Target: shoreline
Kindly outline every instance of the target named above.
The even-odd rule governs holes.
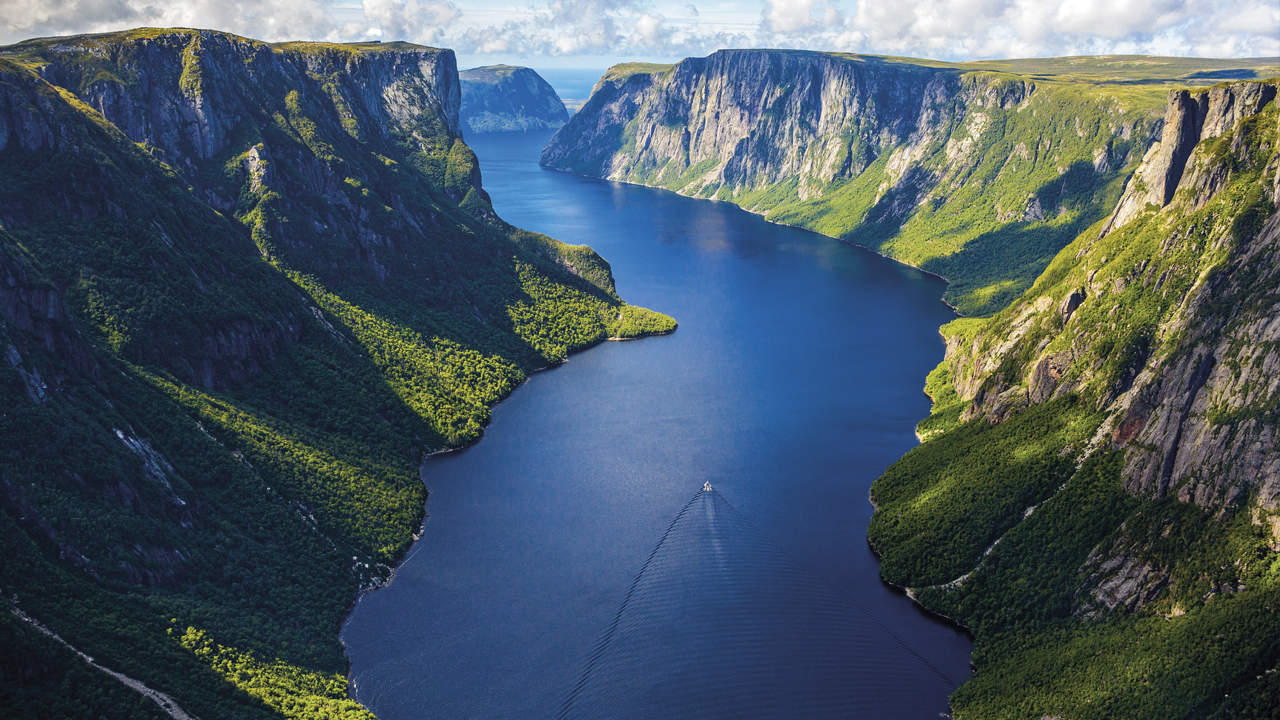
[[[913,270],[940,280],[947,285],[952,284],[949,279],[939,274],[911,264],[860,244],[813,230],[809,228],[776,221],[766,217],[765,213],[745,208],[731,200],[697,197],[666,188],[631,181],[606,178],[597,178],[539,164],[541,168],[574,176],[668,192],[684,198],[727,204],[772,225],[805,231],[872,254]],[[882,574],[877,573],[880,582],[895,592],[908,598],[919,611],[928,616],[964,633],[972,641],[976,639],[971,630],[959,621],[924,605],[915,596],[913,588],[898,585],[885,579]],[[951,310],[957,318],[969,317],[939,295],[939,301]],[[867,546],[880,564],[882,557],[870,543],[870,539],[866,537]],[[926,442],[919,434],[917,422],[912,431],[918,443]],[[875,513],[879,507],[872,501],[868,489],[868,501]],[[937,331],[941,337],[941,324]],[[972,669],[972,658],[969,665]]]
[[[897,584],[885,579],[882,574],[878,574],[880,582],[897,594],[906,596],[918,610],[927,616],[963,633],[972,642],[976,641],[976,637],[970,628],[960,621],[945,614],[934,610],[920,602],[915,595],[916,588]],[[876,559],[878,563],[882,563],[882,557],[872,544],[868,535],[865,539],[868,549]],[[874,511],[878,511],[878,506],[872,499],[868,490],[868,502],[872,507]],[[970,669],[974,668],[970,657]]]
[[[949,279],[937,273],[921,268],[860,244],[800,226],[779,222],[768,218],[761,212],[747,209],[731,201],[692,196],[668,189],[629,181],[595,178],[544,166],[539,163],[540,168],[569,175],[668,192],[683,198],[728,204],[741,211],[772,225],[806,232],[879,257],[901,266],[942,281],[946,285],[951,284]],[[346,658],[346,644],[342,637],[354,612],[368,594],[388,586],[395,580],[399,571],[414,555],[419,543],[425,534],[431,490],[427,487],[422,509],[422,518],[409,545],[401,556],[395,559],[386,577],[358,591],[347,607],[339,628],[338,640]],[[625,342],[674,334],[678,326],[670,330],[644,333],[631,337],[606,336],[573,350],[561,361],[531,369],[519,383],[489,407],[495,408],[531,379],[534,374],[556,368],[568,362],[573,355],[592,349],[605,342]],[[916,599],[912,588],[897,585],[886,580],[878,571],[877,578],[894,593],[907,597],[919,612],[934,621],[939,622],[961,632],[972,642],[974,637],[970,629],[958,621],[923,605]],[[418,463],[419,480],[422,480],[422,470],[432,458],[465,450],[479,443],[484,437],[490,418],[476,437],[460,445],[437,448],[424,451]],[[349,697],[367,709],[357,696],[358,687],[350,672],[350,657],[346,674]],[[945,300],[940,293],[938,300],[957,317],[965,317],[955,306]],[[879,565],[881,557],[870,544],[869,538],[864,538]],[[871,502],[868,489],[868,502],[876,509],[875,503]],[[916,439],[921,440],[913,427]]]
[[[952,283],[948,278],[940,274],[909,263],[858,243],[817,231],[807,227],[780,222],[769,218],[762,212],[746,208],[731,200],[723,200],[716,198],[705,198],[687,194],[667,188],[633,181],[583,175],[567,170],[543,165],[539,162],[539,167],[545,170],[583,178],[621,184],[667,192],[684,198],[731,205],[741,211],[776,226],[805,231],[872,254],[902,266],[942,281],[948,286]],[[955,306],[940,296],[939,301],[950,309],[958,318],[967,317]]]
[[[422,517],[417,528],[411,535],[411,541],[401,556],[395,558],[392,565],[383,564],[389,571],[386,577],[358,590],[347,606],[339,627],[338,642],[348,663],[346,678],[350,698],[369,710],[355,695],[357,687],[350,673],[350,659],[346,654],[346,645],[342,636],[355,610],[367,595],[390,585],[395,579],[399,571],[412,557],[419,542],[425,534],[425,528],[429,515],[427,511],[431,492],[424,484],[425,495],[422,507]],[[555,369],[564,365],[575,355],[591,350],[606,342],[623,342],[672,335],[678,327],[670,330],[646,333],[632,337],[603,337],[573,350],[562,360],[533,368],[526,373],[524,378],[490,406],[491,411],[526,384],[536,374]],[[491,413],[476,437],[460,445],[424,450],[418,462],[418,478],[421,483],[423,469],[432,458],[464,451],[477,444],[484,438],[486,430],[492,418]]]
[[[713,198],[701,198],[665,188],[630,181],[605,178],[591,178],[601,180],[668,192],[684,198],[729,204],[742,211],[772,225],[805,231],[872,254],[939,280],[949,286],[952,282],[942,275],[911,264],[855,242],[836,237],[805,227],[776,221],[766,217],[764,213],[746,208],[732,201]],[[880,582],[897,594],[905,596],[918,611],[930,618],[962,632],[972,643],[977,639],[971,629],[958,620],[928,607],[917,599],[913,588],[896,584],[886,580],[882,574],[877,572]],[[940,295],[938,299],[958,318],[968,317]],[[863,538],[879,565],[882,561],[882,557],[871,544],[868,536]],[[545,169],[581,177],[589,177],[556,168],[545,167],[540,162],[539,166]],[[925,442],[918,432],[919,422],[911,429],[919,444]],[[868,488],[868,503],[873,507],[873,514],[879,508],[871,499]],[[971,652],[969,668],[973,668]],[[936,332],[941,336],[941,324]]]
[[[815,234],[815,236],[824,237],[850,247],[856,248],[903,266],[937,279],[950,286],[952,280],[942,275],[898,259],[877,250],[873,250],[864,245],[827,234],[804,226],[778,222],[768,218],[760,211],[746,209],[731,200],[720,200],[713,197],[701,197],[690,195],[663,187],[654,186],[647,184],[608,178],[590,178],[608,182],[614,182],[668,192],[692,200],[706,200],[712,202],[723,202],[767,223],[785,228],[797,229]],[[887,581],[882,573],[877,573],[880,582],[892,591],[906,597],[916,609],[929,618],[939,621],[965,634],[970,643],[976,641],[972,630],[960,621],[943,614],[926,606],[915,597],[915,589]],[[940,295],[938,301],[947,306],[957,318],[969,318],[959,308],[953,305]],[[881,564],[882,560],[881,554],[873,547],[869,537],[864,537],[868,548],[876,558],[877,564]],[[549,168],[539,162],[539,167],[559,173],[569,174],[576,177],[588,177],[556,168]],[[920,437],[919,429],[920,425],[919,420],[911,430],[915,437],[915,442],[924,443],[924,438]],[[870,488],[867,489],[867,501],[872,507],[872,511],[877,512],[879,508],[870,496]],[[973,670],[973,653],[970,651],[969,668]],[[938,336],[942,336],[942,325],[938,325]],[[955,685],[958,690],[960,685]]]

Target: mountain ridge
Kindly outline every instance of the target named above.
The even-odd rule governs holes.
[[[668,66],[623,64],[605,74],[592,98],[548,144],[541,162],[553,169],[667,188],[690,196],[727,200],[775,221],[800,226],[859,244],[952,280],[944,299],[967,314],[990,314],[1025,290],[1057,251],[1101,216],[1119,196],[1123,181],[1161,126],[1164,84],[1096,83],[1088,73],[1049,79],[998,71],[999,63],[952,63],[800,51],[730,50]],[[1234,64],[1277,67],[1267,59]]]
[[[207,30],[149,30],[23,42],[0,55],[0,329],[0,534],[6,554],[0,584],[12,612],[0,614],[1,672],[0,705],[18,712],[160,717],[156,705],[84,665],[72,646],[205,717],[370,717],[349,698],[337,628],[354,594],[383,581],[421,523],[424,492],[416,470],[424,452],[474,441],[494,404],[531,372],[605,338],[673,331],[675,321],[618,299],[608,263],[593,252],[508,226],[492,210],[474,155],[461,139],[458,76],[450,51],[398,44],[263,43]],[[632,65],[609,71],[548,164],[559,164],[585,141],[597,170],[730,200],[858,242],[885,233],[884,253],[952,272],[958,304],[974,315],[943,326],[947,356],[925,383],[935,410],[918,428],[924,441],[876,481],[870,539],[885,578],[975,633],[975,675],[952,698],[957,717],[1259,717],[1280,703],[1280,634],[1273,602],[1280,588],[1279,392],[1280,132],[1274,80],[1169,89],[1166,76],[1093,81],[1113,70],[1074,66],[1071,78],[1010,76],[998,62],[1056,72],[1064,59],[997,61],[969,69],[791,51],[740,61],[740,51],[675,67]],[[702,123],[703,145],[691,138],[688,100],[738,113]],[[1168,62],[1182,82],[1241,68]],[[748,84],[703,82],[708,68],[751,75]],[[948,217],[986,229],[952,238]],[[885,106],[918,92],[907,112]],[[57,631],[64,648],[26,617]],[[778,139],[805,143],[773,154]],[[828,126],[805,125],[812,107]]]
[[[1108,221],[1099,223],[1064,249],[1025,296],[989,319],[961,319],[943,327],[948,354],[927,385],[935,413],[921,425],[928,440],[878,479],[872,493],[886,513],[872,520],[871,541],[886,556],[882,571],[897,583],[916,585],[915,598],[976,631],[974,680],[953,697],[958,716],[1015,717],[1018,711],[1081,717],[1263,717],[1280,692],[1273,679],[1280,652],[1271,602],[1275,596],[1277,481],[1274,400],[1274,255],[1280,222],[1276,214],[1276,82],[1237,82],[1170,96],[1167,127],[1177,129],[1151,148]],[[926,560],[918,546],[948,529],[971,537],[946,560]],[[983,519],[965,520],[963,493],[983,493]],[[1148,187],[1143,178],[1165,178],[1179,153],[1186,162],[1168,186]],[[1047,425],[1063,433],[1048,444],[1027,434]],[[1015,444],[992,452],[992,442]],[[985,467],[983,478],[965,466]]]
[[[0,584],[16,611],[0,615],[5,662],[0,705],[20,715],[60,708],[69,715],[154,716],[159,710],[21,620],[16,608],[113,671],[135,678],[201,717],[370,717],[348,697],[338,629],[358,591],[382,583],[421,525],[426,492],[417,473],[424,453],[477,439],[493,405],[533,371],[607,338],[671,332],[675,321],[619,300],[608,263],[585,246],[570,246],[508,225],[494,213],[458,124],[460,93],[452,51],[393,44],[263,43],[212,31],[148,29],[28,42],[0,49],[0,165],[8,181],[0,191],[0,394],[0,534],[7,557]]]

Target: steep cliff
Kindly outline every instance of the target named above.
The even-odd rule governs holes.
[[[917,429],[924,443],[886,471],[871,490],[877,508],[868,533],[887,581],[907,587],[919,602],[966,625],[975,633],[974,675],[951,699],[957,718],[1265,717],[1280,705],[1280,521],[1277,356],[1280,138],[1273,80],[1184,90],[1225,71],[1239,78],[1277,72],[1269,62],[1127,57],[1075,58],[954,64],[788,51],[726,51],[668,66],[619,65],[600,80],[588,104],[551,140],[542,157],[548,167],[731,201],[767,216],[857,242],[950,278],[949,299],[970,316],[946,325],[947,358],[926,380],[935,411]]]
[[[929,379],[936,413],[921,426],[927,441],[888,471],[872,490],[879,508],[870,535],[891,581],[915,587],[916,598],[976,630],[975,676],[954,698],[958,717],[1261,717],[1279,701],[1280,626],[1273,604],[1280,595],[1280,412],[1280,214],[1280,132],[1276,82],[1247,82],[1169,94],[1162,138],[1150,148],[1111,214],[1068,245],[1021,298],[987,320],[961,319],[945,327],[947,358]]]
[[[1268,224],[1275,208],[1279,167],[1272,117],[1277,86],[1269,83],[1243,83],[1196,92],[1171,92],[1164,136],[1147,154],[1114,211],[1101,228],[1081,236],[1024,297],[986,323],[976,335],[951,343],[947,361],[960,399],[972,401],[960,418],[983,416],[997,421],[1028,406],[1072,393],[1084,396],[1110,417],[1111,445],[1129,449],[1124,472],[1136,494],[1177,497],[1213,510],[1241,502],[1254,487],[1258,504],[1274,510],[1280,498],[1280,471],[1273,417],[1267,411],[1280,387],[1274,378],[1278,306],[1274,304],[1276,233]]]
[[[73,649],[169,698],[195,717],[367,717],[346,695],[345,662],[336,638],[341,619],[358,590],[381,581],[421,524],[425,491],[416,472],[423,453],[477,438],[492,406],[533,370],[610,336],[670,331],[671,319],[620,302],[607,263],[591,251],[511,227],[495,216],[458,126],[460,90],[451,52],[400,44],[289,44],[276,46],[207,30],[149,30],[42,40],[0,51],[0,394],[0,550],[0,589],[14,611],[1,613],[0,715],[36,716],[56,706],[107,718],[161,713],[158,705],[85,662]]]
[[[666,66],[621,65],[602,78],[588,103],[553,138],[543,154],[544,166],[571,172],[664,187],[688,195],[728,200],[779,222],[798,225],[866,246],[949,278],[947,299],[967,314],[993,313],[1022,293],[1060,249],[1114,206],[1125,180],[1160,129],[1164,85],[1191,71],[1195,63],[1116,58],[948,64],[919,60],[793,51],[731,50]]]
[[[551,86],[531,68],[496,65],[468,69],[461,73],[461,124],[467,131],[475,133],[498,132],[513,132],[558,128],[568,120],[569,116],[562,101]]]

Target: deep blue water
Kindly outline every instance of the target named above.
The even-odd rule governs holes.
[[[946,697],[968,673],[969,641],[882,584],[866,540],[869,483],[914,443],[913,425],[929,408],[920,386],[944,349],[935,328],[953,316],[940,301],[942,282],[864,251],[803,231],[769,224],[732,206],[542,170],[535,161],[549,133],[469,137],[498,213],[516,225],[592,246],[611,262],[620,294],[628,301],[670,313],[681,323],[675,335],[597,346],[532,379],[496,408],[483,440],[462,452],[430,459],[422,470],[430,495],[425,533],[388,587],[364,596],[343,631],[357,697],[383,719],[442,718],[671,717],[935,718],[946,709]],[[705,480],[716,490],[698,494]]]

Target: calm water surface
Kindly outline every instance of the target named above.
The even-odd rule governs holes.
[[[571,243],[588,243],[610,261],[623,298],[674,315],[681,327],[672,336],[601,345],[533,378],[497,407],[483,440],[465,451],[429,460],[421,473],[430,493],[426,530],[390,586],[363,597],[343,631],[357,697],[381,718],[714,717],[937,718],[956,682],[967,676],[970,644],[962,634],[927,617],[879,581],[876,561],[865,543],[869,484],[915,442],[912,428],[929,406],[919,388],[944,349],[935,329],[949,318],[940,281],[822,236],[773,225],[725,204],[541,170],[536,159],[549,133],[467,138],[480,157],[485,185],[504,219]],[[716,492],[697,494],[706,480]]]

